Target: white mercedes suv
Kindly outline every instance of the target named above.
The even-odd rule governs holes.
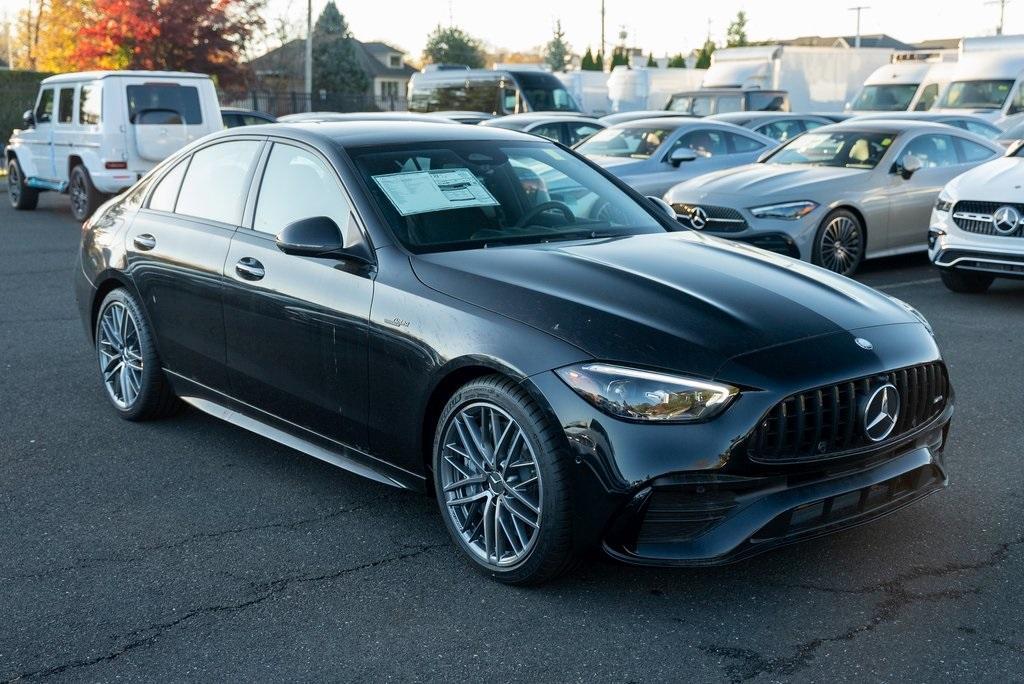
[[[941,192],[931,215],[928,243],[930,260],[940,271],[944,285],[954,292],[979,293],[986,291],[996,277],[1024,279],[1024,160],[1024,142],[1018,142],[1009,148],[1005,156],[980,165],[951,180]]]

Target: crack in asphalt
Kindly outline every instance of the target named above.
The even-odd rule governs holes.
[[[331,520],[369,507],[372,502],[362,502],[321,515],[303,519],[232,528],[194,533],[173,541],[138,546],[136,551],[151,552],[178,548],[195,542],[229,536],[274,529],[293,529],[303,526]],[[82,559],[70,565],[47,569],[39,572],[10,575],[0,577],[0,581],[39,579],[57,574],[79,571],[105,565],[137,562],[147,559],[142,555],[127,556],[95,557]]]
[[[121,646],[101,655],[73,660],[58,665],[16,674],[3,681],[7,684],[31,679],[47,677],[75,669],[87,667],[114,660],[125,654],[152,644],[168,631],[201,616],[244,610],[261,603],[294,585],[330,581],[349,574],[416,557],[442,546],[448,546],[447,542],[413,546],[403,545],[408,551],[392,555],[318,575],[300,575],[280,578],[257,586],[257,595],[237,602],[217,604],[194,609],[175,619],[149,625],[113,638],[115,642],[122,639],[130,639]]]
[[[752,649],[715,645],[699,647],[704,653],[728,660],[723,666],[724,672],[734,684],[754,679],[762,675],[787,677],[809,666],[821,646],[836,642],[851,641],[863,634],[869,633],[892,621],[907,607],[918,602],[955,600],[981,592],[978,588],[920,593],[907,590],[906,583],[919,579],[944,577],[962,572],[974,572],[997,566],[1004,561],[1013,547],[1024,544],[1024,535],[1012,541],[1000,543],[986,558],[973,562],[950,562],[940,566],[925,566],[914,568],[891,579],[851,589],[811,584],[793,584],[771,583],[778,588],[811,590],[843,595],[861,595],[881,592],[885,595],[876,605],[873,613],[868,621],[835,635],[815,638],[796,644],[791,655],[781,656],[769,656]],[[998,645],[1020,649],[1018,645],[1008,642],[1003,642]]]

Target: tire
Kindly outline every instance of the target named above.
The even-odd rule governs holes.
[[[971,273],[955,270],[943,269],[939,272],[943,283],[949,290],[957,293],[968,294],[980,294],[986,292],[994,281],[994,276],[978,273]]]
[[[863,260],[866,244],[866,234],[860,219],[850,211],[843,209],[838,209],[829,213],[822,221],[815,235],[812,252],[812,263],[844,276],[851,276],[856,272]]]
[[[153,336],[139,305],[127,290],[119,287],[107,294],[100,305],[96,320],[94,338],[101,379],[111,404],[122,418],[131,421],[144,421],[172,415],[180,408],[180,403],[167,381],[154,345]],[[120,316],[127,315],[127,323]],[[127,342],[122,345],[120,336]]]
[[[25,183],[25,178],[17,158],[13,157],[8,161],[7,170],[8,196],[12,207],[17,210],[34,210],[38,203],[39,193],[37,189],[28,187]]]
[[[72,214],[76,221],[83,222],[88,219],[103,201],[103,196],[95,187],[88,172],[80,163],[72,169],[69,180],[68,193],[70,197]]]
[[[433,446],[433,481],[439,507],[448,532],[465,557],[482,573],[507,584],[534,585],[548,581],[569,569],[576,559],[572,522],[567,447],[563,431],[522,387],[506,377],[495,375],[474,380],[458,390],[447,403],[438,421]],[[483,469],[475,466],[476,456],[487,451],[467,451],[466,444],[474,445],[472,438],[460,441],[473,426],[486,426],[476,434],[484,444],[500,444],[496,458],[482,460]],[[453,484],[474,479],[482,480],[454,488]],[[484,534],[489,527],[497,532]],[[472,499],[467,504],[452,503]],[[535,503],[536,513],[528,506]],[[495,437],[500,433],[507,441]]]

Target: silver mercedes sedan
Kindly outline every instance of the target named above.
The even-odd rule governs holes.
[[[853,274],[864,259],[926,250],[930,212],[942,187],[952,178],[1003,153],[998,144],[949,125],[902,120],[854,120],[819,128],[793,139],[754,164],[703,175],[673,186],[664,196],[684,225],[721,237],[738,240],[807,261],[845,275]]]
[[[732,124],[691,117],[666,117],[638,120],[612,126],[594,135],[574,148],[643,194],[659,196],[680,181],[713,171],[750,163],[779,143],[771,138]]]

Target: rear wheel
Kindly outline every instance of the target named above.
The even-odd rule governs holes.
[[[440,418],[435,436],[433,460],[434,483],[439,505],[451,538],[480,571],[509,584],[539,584],[567,570],[574,558],[566,455],[561,430],[517,383],[500,376],[490,376],[468,383],[449,400]]]
[[[158,418],[174,413],[180,406],[164,374],[154,344],[152,334],[138,304],[126,290],[118,288],[110,292],[101,303],[96,322],[95,343],[101,378],[111,403],[121,416],[127,420],[138,421]]]
[[[994,280],[994,276],[978,273],[971,273],[954,270],[943,269],[939,272],[943,283],[949,290],[957,293],[976,294],[983,293],[988,290]]]
[[[15,210],[34,210],[38,203],[39,191],[26,185],[24,176],[17,158],[10,158],[7,167],[7,177],[9,201]]]
[[[845,276],[849,276],[856,272],[863,258],[866,243],[864,229],[858,217],[848,210],[838,209],[828,214],[822,222],[816,234],[812,255],[813,263]]]
[[[102,202],[102,195],[94,186],[86,168],[79,164],[73,168],[70,176],[68,193],[70,197],[72,214],[75,219],[83,222],[89,218],[95,210]]]

